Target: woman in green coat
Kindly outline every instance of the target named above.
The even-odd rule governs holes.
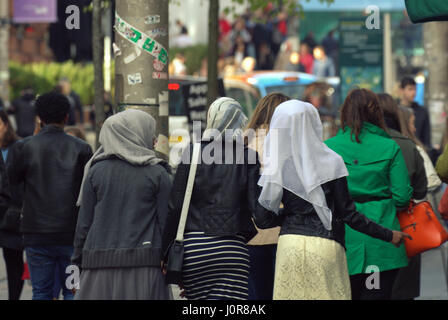
[[[350,193],[356,204],[357,210],[375,222],[387,228],[394,230],[401,230],[397,216],[397,210],[408,206],[413,190],[410,184],[406,165],[399,146],[389,136],[385,131],[386,127],[377,97],[372,91],[364,89],[356,89],[349,93],[341,110],[341,120],[342,128],[336,137],[327,140],[326,144],[343,158],[349,172],[348,183]],[[383,242],[356,231],[346,226],[346,251],[353,299],[372,300],[385,300],[390,299],[392,287],[396,276],[399,269],[407,266],[407,258],[404,246],[397,248],[391,244]],[[374,276],[371,272],[378,272]]]

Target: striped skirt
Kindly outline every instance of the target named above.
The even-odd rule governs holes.
[[[184,241],[185,250],[183,276],[183,283],[186,293],[186,298],[190,300],[248,300],[249,253],[244,238],[235,236],[223,237],[205,237],[203,232],[190,232],[185,234]]]

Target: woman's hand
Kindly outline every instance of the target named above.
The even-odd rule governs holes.
[[[400,231],[392,231],[393,233],[393,238],[391,242],[393,244],[397,247],[400,247],[401,244],[404,243],[405,238],[412,240],[412,238],[410,235]]]

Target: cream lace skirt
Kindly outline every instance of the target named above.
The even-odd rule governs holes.
[[[274,288],[274,300],[351,300],[351,290],[345,251],[343,247],[335,241],[318,237],[314,237],[297,235],[282,235],[279,239],[277,252],[276,265]]]

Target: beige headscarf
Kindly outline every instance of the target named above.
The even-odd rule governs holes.
[[[234,137],[242,134],[242,130],[245,126],[248,120],[243,111],[242,107],[235,99],[224,97],[216,100],[209,108],[207,120],[207,127],[202,140],[210,140],[213,135],[209,129],[215,129],[220,133],[220,137],[225,138],[225,130],[234,130]],[[219,137],[213,136],[216,140]]]
[[[98,162],[109,158],[115,156],[133,165],[141,166],[148,165],[156,165],[164,160],[157,158],[154,148],[154,144],[156,131],[156,122],[152,116],[145,112],[139,110],[129,109],[108,118],[105,122],[101,130],[99,140],[101,146],[85,166],[84,175],[78,200],[76,205],[80,206],[82,201],[82,194],[84,187],[85,180],[92,165]]]

